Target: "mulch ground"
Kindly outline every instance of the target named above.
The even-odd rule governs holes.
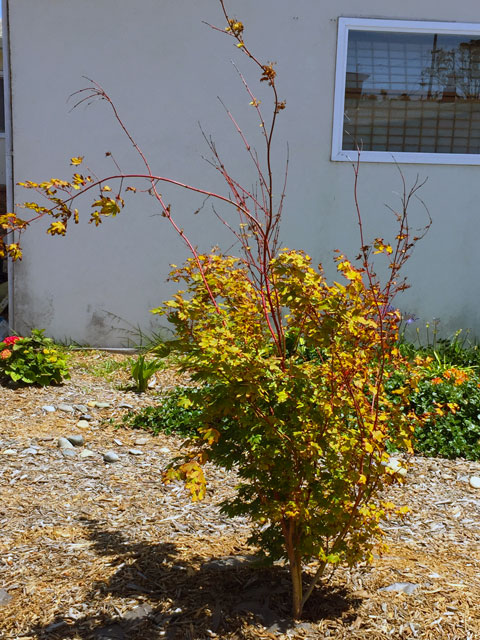
[[[295,624],[290,618],[289,576],[284,566],[261,569],[252,563],[256,551],[245,544],[249,531],[248,521],[226,519],[217,504],[235,490],[235,475],[213,467],[208,468],[209,491],[204,502],[192,505],[181,484],[162,485],[161,472],[181,447],[180,439],[115,427],[128,405],[136,408],[158,402],[159,393],[180,380],[173,370],[158,374],[156,387],[141,395],[125,389],[128,377],[124,369],[114,369],[126,356],[81,351],[73,356],[72,380],[57,388],[0,388],[0,639],[93,640],[208,639],[230,640],[323,638],[372,640],[410,638],[475,640],[480,637],[480,491],[469,484],[470,477],[480,474],[480,463],[414,458],[404,485],[390,488],[388,498],[413,510],[404,520],[391,520],[384,525],[389,551],[369,566],[338,570],[325,578],[307,604],[303,622]],[[57,438],[82,432],[86,444],[67,458],[57,446]],[[92,420],[82,428],[77,426],[81,411],[61,411],[58,406],[88,405]],[[102,457],[107,450],[116,452],[120,460],[108,465]],[[109,403],[108,407],[89,406],[94,402]],[[50,413],[41,408],[51,405],[58,409]],[[80,457],[87,447],[92,453],[90,457]]]

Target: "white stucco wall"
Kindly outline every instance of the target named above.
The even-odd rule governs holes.
[[[15,180],[69,176],[69,157],[85,155],[87,166],[98,175],[112,171],[104,152],[111,151],[124,170],[137,170],[142,166],[103,102],[71,111],[67,97],[87,83],[81,76],[91,77],[105,87],[150,160],[155,172],[208,188],[219,186],[219,179],[200,155],[208,153],[197,122],[213,137],[231,171],[249,185],[254,178],[241,145],[216,96],[220,96],[259,144],[258,126],[246,95],[230,62],[233,57],[257,91],[258,75],[227,38],[209,29],[202,21],[223,25],[217,0],[81,0],[9,0]],[[359,245],[353,202],[353,174],[350,164],[330,162],[337,27],[338,16],[480,22],[480,6],[472,0],[440,3],[436,0],[408,0],[398,3],[375,0],[295,0],[247,0],[226,3],[246,25],[246,38],[261,59],[277,61],[279,94],[287,99],[287,109],[280,115],[276,157],[279,170],[289,142],[290,165],[282,244],[306,250],[332,274],[332,252],[336,247],[353,256]],[[165,283],[170,263],[179,263],[187,255],[180,242],[161,217],[150,198],[136,194],[119,217],[95,229],[84,223],[71,229],[66,239],[46,237],[42,223],[24,235],[24,260],[14,266],[14,318],[17,331],[40,326],[57,338],[104,346],[126,344],[125,328],[140,326],[147,331],[158,322],[147,311],[168,297],[173,287]],[[446,332],[469,326],[480,334],[480,281],[478,264],[480,166],[403,165],[402,170],[408,182],[418,175],[429,178],[421,194],[433,218],[433,227],[410,262],[408,270],[412,287],[397,303],[426,320],[439,317]],[[395,204],[400,181],[394,164],[364,164],[361,169],[360,197],[367,237],[387,233],[390,227],[385,203]],[[203,250],[220,241],[227,247],[226,235],[207,205],[196,217],[192,213],[203,200],[171,187],[162,191],[183,225]],[[14,202],[30,199],[30,194],[17,187]],[[425,221],[421,206],[411,210],[420,225]],[[86,200],[80,216],[87,219],[89,204]]]

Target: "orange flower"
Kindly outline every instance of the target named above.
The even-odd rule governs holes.
[[[6,349],[4,349],[4,350],[0,352],[0,358],[4,360],[10,357],[12,353],[10,350]]]
[[[469,380],[469,375],[464,371],[454,368],[445,371],[443,375],[447,379],[453,379],[455,385],[458,386]]]
[[[441,384],[443,381],[440,377],[436,377],[431,380],[431,383],[437,385],[437,384]]]

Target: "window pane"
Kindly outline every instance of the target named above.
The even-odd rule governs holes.
[[[343,143],[343,150],[362,150],[476,154],[480,154],[480,36],[350,30],[348,42]]]

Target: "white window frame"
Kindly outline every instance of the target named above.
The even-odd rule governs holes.
[[[0,79],[3,80],[4,84],[4,101],[5,99],[5,80],[3,70],[4,69],[0,70]],[[0,131],[0,140],[2,139],[6,139],[6,132],[4,131]],[[6,124],[5,127],[6,129]]]
[[[383,31],[406,33],[433,33],[455,35],[480,35],[480,23],[432,22],[428,21],[388,20],[340,17],[338,22],[337,58],[336,65],[332,150],[331,161],[342,161],[355,162],[358,158],[358,151],[342,150],[344,121],[345,86],[346,80],[348,36],[350,30]],[[368,162],[382,162],[438,164],[480,165],[480,154],[464,154],[378,151],[365,151],[360,152],[360,160]]]

